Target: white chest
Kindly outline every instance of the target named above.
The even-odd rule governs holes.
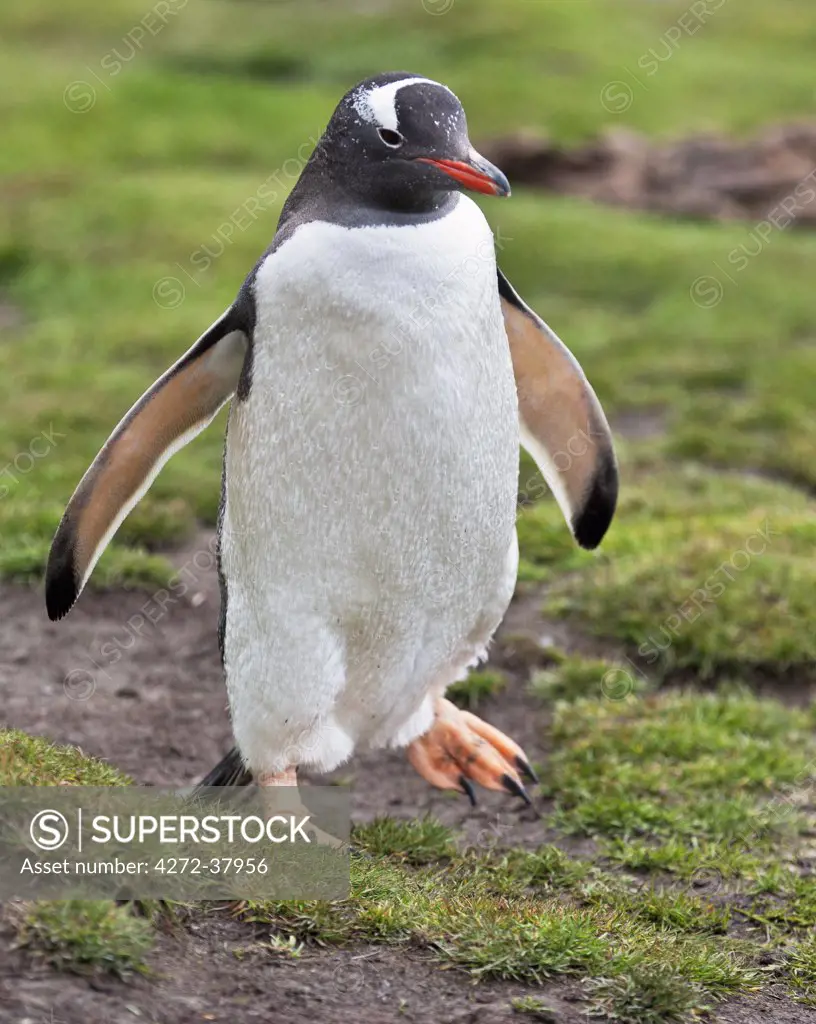
[[[356,528],[358,518],[374,523],[422,511],[431,530],[440,518],[479,516],[478,507],[505,505],[516,483],[518,436],[515,385],[498,299],[492,233],[477,206],[462,196],[455,211],[444,219],[415,227],[348,229],[324,223],[305,225],[262,265],[255,282],[257,311],[251,392],[247,401],[233,405],[228,444],[228,477],[245,499],[240,510],[233,502],[232,519],[252,529],[262,526],[273,507],[278,522],[303,530],[305,514],[319,519],[328,506],[330,538]]]
[[[227,481],[222,546],[227,587],[227,670],[233,689],[242,685],[235,676],[243,672],[254,686],[287,671],[302,677],[318,636],[326,637],[319,664],[342,663],[342,677],[357,695],[366,694],[366,715],[374,705],[387,710],[410,682],[419,692],[469,645],[480,650],[496,622],[483,612],[507,593],[508,555],[513,545],[519,445],[515,382],[498,299],[492,235],[478,207],[463,196],[452,215],[418,227],[346,229],[320,222],[304,226],[260,267],[256,283],[257,316],[250,395],[231,410],[226,458]],[[419,698],[407,694],[406,709]]]

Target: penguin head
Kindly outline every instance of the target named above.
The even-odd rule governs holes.
[[[393,209],[430,209],[453,190],[470,190],[494,196],[509,196],[510,185],[501,171],[475,151],[469,140],[465,113],[459,100],[445,85],[406,72],[391,72],[367,79],[350,90],[338,104],[315,154],[334,182],[363,201]]]

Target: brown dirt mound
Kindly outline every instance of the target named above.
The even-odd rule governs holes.
[[[707,133],[668,143],[656,143],[632,130],[614,129],[576,148],[568,149],[539,134],[524,132],[487,141],[479,148],[501,168],[514,184],[532,186],[605,203],[701,219],[771,219],[777,228],[792,225],[816,227],[816,123],[771,126],[753,140],[738,141]]]

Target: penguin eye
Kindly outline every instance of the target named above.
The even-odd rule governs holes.
[[[380,138],[384,144],[391,148],[398,148],[402,146],[405,140],[403,136],[397,131],[384,128],[379,128],[378,133]]]

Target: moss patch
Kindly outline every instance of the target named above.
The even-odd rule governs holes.
[[[625,644],[640,667],[657,679],[678,671],[692,671],[702,679],[742,672],[812,679],[816,655],[816,641],[810,625],[810,596],[816,583],[816,569],[811,555],[816,538],[816,524],[807,497],[790,487],[750,477],[728,477],[692,466],[665,469],[648,463],[637,468],[626,482],[617,517],[599,555],[573,551],[562,557],[560,540],[552,542],[559,515],[549,503],[523,510],[520,528],[531,576],[542,571],[551,583],[545,606],[546,614],[569,617],[581,628]]]
[[[102,761],[88,757],[75,747],[52,744],[45,739],[29,736],[17,730],[0,729],[0,785],[57,785],[65,783],[75,785],[95,786],[127,784],[130,780],[119,771]]]
[[[726,842],[775,840],[806,823],[786,801],[774,800],[774,792],[808,779],[814,754],[814,712],[787,708],[775,701],[758,699],[743,690],[724,690],[717,693],[671,692],[639,700],[632,697],[620,702],[586,700],[557,706],[553,728],[554,747],[544,788],[556,799],[555,817],[561,826],[571,831],[628,838],[643,835],[680,838],[689,843],[704,839]]]
[[[134,915],[130,906],[105,900],[97,901],[66,900],[55,902],[40,902],[28,908],[19,931],[19,943],[34,950],[58,969],[77,973],[108,972],[121,976],[145,969],[144,958],[153,946],[153,930],[149,921]]]
[[[455,683],[446,691],[446,695],[459,706],[474,711],[489,697],[500,693],[507,684],[506,678],[501,672],[490,669],[478,669],[470,672],[465,680]]]

